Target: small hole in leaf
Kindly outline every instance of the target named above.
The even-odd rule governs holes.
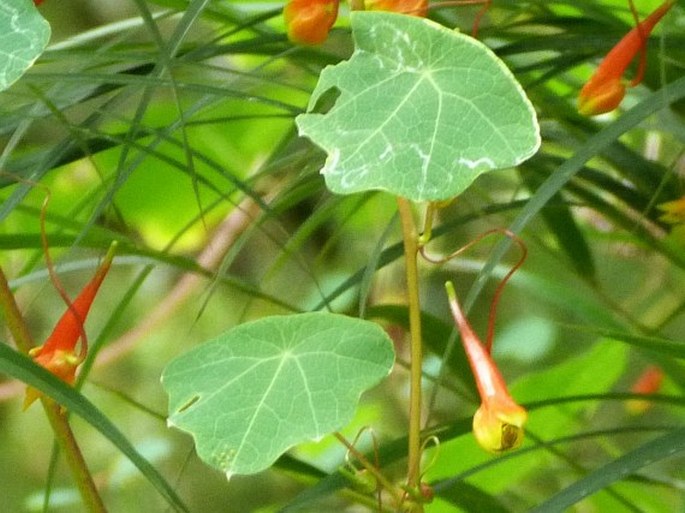
[[[320,95],[316,102],[314,108],[310,110],[313,113],[325,114],[332,109],[341,93],[340,89],[336,87],[332,87]]]
[[[177,409],[177,413],[181,413],[188,409],[189,408],[198,401],[199,401],[200,397],[199,395],[196,395],[187,402],[184,405]]]

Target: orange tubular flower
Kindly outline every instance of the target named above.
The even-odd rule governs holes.
[[[426,16],[428,9],[428,0],[364,0],[364,8],[367,10],[375,10],[388,11],[422,17]]]
[[[527,419],[527,412],[513,400],[499,371],[489,352],[477,336],[464,316],[459,305],[454,288],[451,282],[447,282],[446,287],[452,314],[461,334],[462,343],[475,378],[478,390],[481,397],[481,405],[474,415],[473,424],[473,431],[479,445],[488,451],[498,453],[518,447],[522,443],[524,435],[523,427]]]
[[[657,393],[660,389],[663,381],[664,375],[663,370],[659,367],[655,365],[651,365],[645,369],[631,387],[631,392],[645,395]],[[635,414],[639,414],[643,413],[650,408],[651,404],[648,400],[635,399],[627,402],[626,407],[629,413]]]
[[[292,41],[299,44],[316,45],[325,41],[331,28],[337,19],[339,0],[290,0],[283,10],[288,37]]]
[[[647,38],[655,26],[674,4],[676,0],[667,0],[634,28],[616,44],[606,56],[592,76],[579,93],[579,112],[584,115],[596,115],[612,111],[620,104],[625,94],[626,84],[622,78],[625,71],[637,54],[645,47]],[[636,77],[630,82],[630,86],[636,86],[642,79],[642,66]]]
[[[36,362],[67,383],[73,384],[75,380],[76,369],[85,358],[87,349],[86,342],[83,338],[83,324],[99,288],[110,268],[116,247],[115,242],[110,248],[105,258],[92,279],[83,289],[59,320],[51,334],[43,345],[32,349],[29,354]],[[40,391],[28,386],[24,403],[24,409],[28,408],[40,395]],[[79,339],[82,339],[80,350],[76,350]]]

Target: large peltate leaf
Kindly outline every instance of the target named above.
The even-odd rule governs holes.
[[[270,317],[240,325],[217,338],[177,358],[168,365],[162,376],[162,382],[169,395],[169,423],[194,435],[198,454],[207,463],[225,472],[228,477],[234,474],[252,474],[267,468],[284,452],[295,444],[319,438],[343,427],[351,421],[360,394],[390,373],[394,360],[393,343],[379,326],[371,322],[329,313],[310,313],[295,315]]]
[[[7,88],[18,79],[29,68],[40,55],[48,44],[51,33],[49,23],[39,14],[32,0],[12,0],[0,2],[0,91]]]
[[[517,81],[498,57],[484,45],[472,38],[450,30],[429,20],[385,12],[352,12],[351,21],[356,49],[350,60],[324,69],[310,100],[309,113],[298,116],[296,121],[300,132],[325,150],[328,156],[322,171],[329,189],[336,193],[347,194],[368,190],[383,190],[417,201],[449,199],[461,193],[484,171],[514,166],[532,156],[540,145],[539,129],[534,110]],[[311,112],[323,94],[332,89],[340,92],[335,104],[326,114]]]

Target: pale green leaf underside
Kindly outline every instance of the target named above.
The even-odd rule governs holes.
[[[161,379],[169,397],[169,424],[191,433],[194,437],[198,454],[206,462],[228,474],[252,474],[267,468],[283,453],[295,444],[320,438],[345,426],[352,419],[360,394],[386,376],[392,368],[394,357],[392,342],[379,326],[371,322],[329,313],[309,313],[289,316],[275,316],[240,325],[217,338],[177,358],[168,365]]]
[[[352,12],[351,21],[356,50],[349,60],[324,69],[310,100],[310,112],[325,92],[336,88],[340,93],[333,108],[325,114],[309,113],[298,116],[296,120],[300,134],[309,138],[328,153],[322,173],[330,190],[336,193],[347,194],[368,190],[383,190],[417,201],[449,199],[461,193],[483,172],[517,165],[534,154],[540,145],[539,129],[533,107],[509,70],[486,46],[472,38],[425,19],[385,12]]]
[[[48,23],[40,14],[31,0],[0,1],[0,91],[4,90],[21,77],[26,70],[30,68],[46,47],[49,41],[51,31]]]

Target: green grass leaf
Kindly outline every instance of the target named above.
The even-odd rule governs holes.
[[[479,488],[465,481],[462,481],[444,491],[441,495],[442,498],[468,512],[477,512],[475,511],[494,513],[506,513],[510,511],[501,504],[495,497]]]
[[[685,97],[685,77],[681,77],[653,94],[587,140],[572,156],[564,161],[537,190],[509,227],[512,232],[519,233],[526,227],[537,214],[583,167],[587,161],[607,150],[617,139],[656,112]],[[487,281],[490,274],[511,245],[511,240],[505,239],[495,247],[464,302],[464,308],[469,309]]]
[[[124,454],[141,472],[175,510],[183,512],[189,511],[172,487],[152,464],[141,455],[130,442],[109,419],[86,398],[42,367],[36,364],[28,358],[0,342],[0,372],[16,378],[37,389],[82,418],[96,429]]]
[[[651,441],[597,469],[586,476],[567,487],[559,493],[530,511],[530,513],[547,513],[564,512],[571,506],[593,493],[598,491],[648,465],[685,451],[685,428],[680,428]]]
[[[309,313],[297,315],[268,317],[237,326],[219,337],[173,360],[164,370],[162,382],[169,395],[169,423],[194,435],[199,456],[210,465],[225,472],[229,478],[234,474],[252,474],[268,468],[284,452],[295,444],[316,439],[341,428],[351,421],[359,395],[389,373],[394,361],[392,342],[380,327],[370,322],[329,313]]]
[[[311,112],[323,94],[333,89],[340,90],[340,95],[332,109],[324,114],[310,112],[299,116],[296,120],[301,135],[308,137],[329,154],[322,172],[329,190],[345,195],[368,190],[383,190],[417,201],[449,199],[461,193],[481,174],[489,170],[515,166],[535,153],[540,143],[539,130],[534,110],[517,81],[499,58],[479,41],[425,19],[380,12],[354,12],[351,16],[352,30],[357,48],[350,60],[324,69],[308,106]]]

